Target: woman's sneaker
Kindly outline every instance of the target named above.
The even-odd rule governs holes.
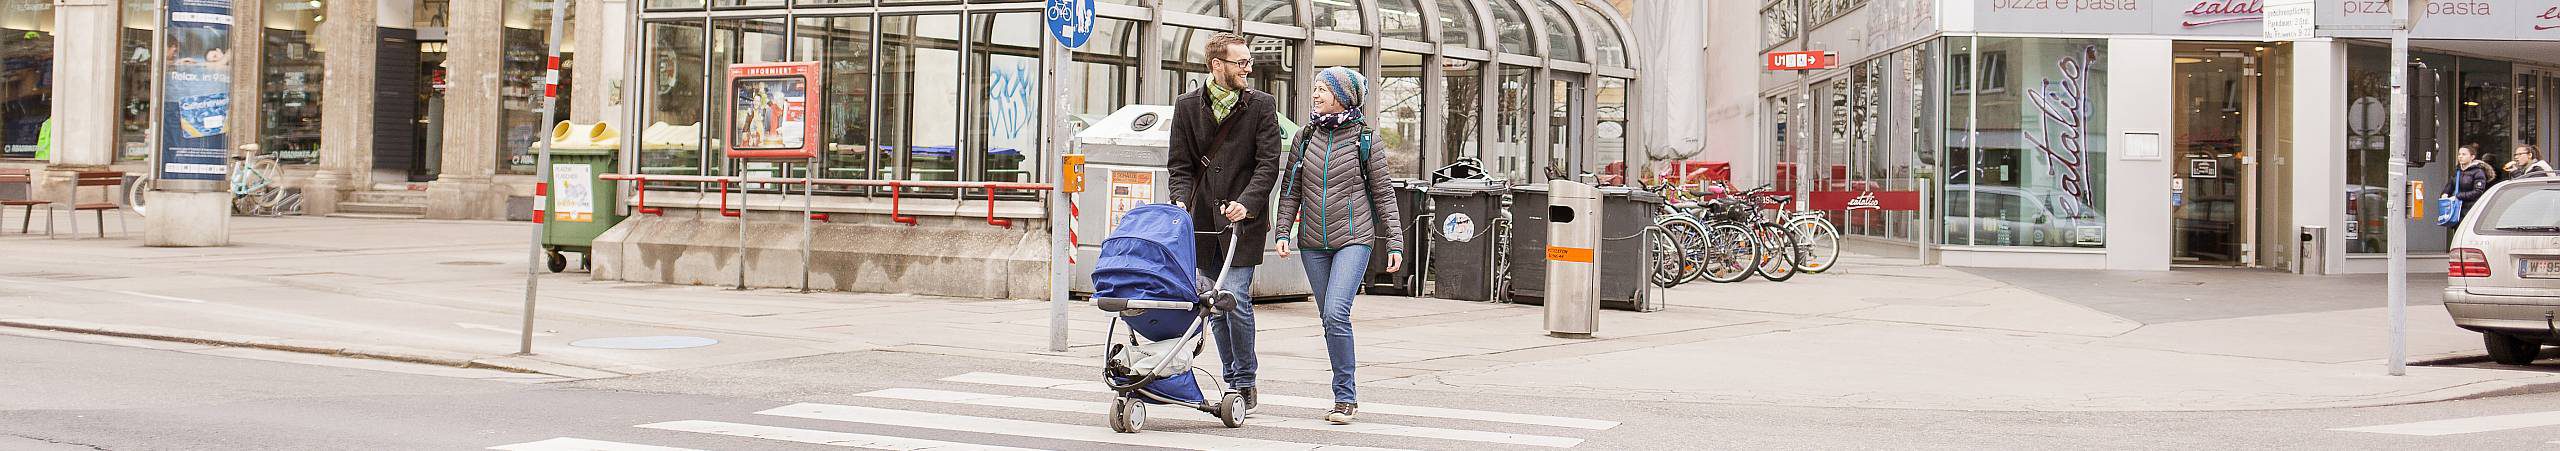
[[[1352,403],[1336,402],[1331,411],[1324,416],[1324,420],[1336,425],[1343,425],[1350,424],[1355,418],[1357,406],[1356,403]]]

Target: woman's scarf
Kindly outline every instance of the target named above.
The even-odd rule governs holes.
[[[1364,76],[1355,70],[1338,66],[1328,68],[1319,72],[1318,79],[1321,83],[1319,87],[1332,94],[1336,102],[1344,107],[1344,111],[1333,113],[1312,113],[1309,122],[1315,126],[1327,128],[1338,128],[1360,126],[1363,122],[1363,109],[1362,101],[1366,96],[1368,87]]]

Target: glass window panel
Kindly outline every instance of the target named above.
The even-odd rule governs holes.
[[[959,116],[961,101],[960,19],[953,15],[887,16],[881,18],[882,48],[880,89],[883,93],[880,130],[884,141],[881,175],[904,180],[956,180],[959,169],[957,150],[960,143]]]
[[[1280,119],[1290,121],[1296,120],[1297,105],[1305,101],[1300,95],[1300,87],[1293,72],[1296,48],[1295,41],[1278,38],[1258,36],[1247,36],[1253,59],[1253,70],[1248,80],[1254,88],[1274,96],[1278,103],[1275,111]]]
[[[711,6],[720,7],[743,6],[781,6],[785,4],[785,0],[715,0]]]
[[[1548,56],[1561,60],[1579,62],[1585,61],[1582,49],[1582,38],[1576,24],[1564,10],[1558,7],[1550,0],[1540,0],[1536,4],[1544,18],[1548,31]]]
[[[1227,17],[1223,0],[1160,0],[1160,8],[1165,11],[1179,12],[1220,17]]]
[[[1528,55],[1538,55],[1532,39],[1527,17],[1512,0],[1487,0],[1492,10],[1498,42],[1498,50],[1504,53]]]
[[[0,0],[0,8],[10,12],[0,18],[0,70],[0,95],[0,157],[30,158],[35,155],[39,131],[51,114],[50,88],[52,71],[54,13],[51,0]]]
[[[2105,128],[2105,41],[2085,39],[1979,38],[1977,52],[1985,57],[1974,94],[1984,111],[1979,120],[1977,149],[1950,162],[1963,164],[1964,179],[1948,186],[1949,224],[1963,224],[1972,244],[2000,246],[2084,247],[2104,245]],[[1991,89],[1992,69],[2001,80],[2018,80],[2022,89]],[[1992,55],[2021,58],[2022,64],[1992,63]]]
[[[1593,34],[1592,39],[1595,50],[1591,62],[1606,67],[1628,67],[1625,45],[1619,30],[1606,19],[1597,8],[1585,10],[1579,17],[1586,30]]]
[[[1163,59],[1161,66],[1170,91],[1169,99],[1200,88],[1210,80],[1207,59],[1201,48],[1216,31],[1203,29],[1175,27],[1167,26],[1159,34]]]
[[[1431,40],[1425,34],[1420,0],[1372,0],[1378,9],[1377,14],[1380,25],[1380,31],[1383,37],[1427,42]],[[1311,0],[1320,2],[1347,1],[1352,0]]]
[[[501,89],[502,133],[496,153],[499,174],[534,174],[537,156],[533,150],[554,127],[545,122],[541,89],[549,50],[548,31],[552,23],[549,9],[537,9],[537,2],[530,0],[506,0],[504,16]],[[570,117],[571,80],[572,54],[563,53],[559,99],[555,104],[558,118]],[[574,21],[574,8],[563,18]]]
[[[2530,74],[2517,74],[2515,88],[2515,115],[2516,119],[2515,144],[2519,146],[2530,145],[2538,145],[2541,118],[2539,104],[2540,92],[2537,77]]]
[[[320,129],[323,123],[321,105],[324,82],[323,64],[327,43],[313,40],[322,10],[307,3],[285,2],[265,2],[261,14],[263,41],[259,118],[261,151],[276,156],[281,164],[314,164],[319,162]]]
[[[1549,115],[1546,172],[1546,179],[1571,179],[1575,173],[1592,169],[1577,167],[1573,152],[1581,147],[1579,141],[1581,128],[1577,127],[1579,121],[1582,89],[1579,79],[1550,79],[1550,95],[1546,107]]]
[[[1774,47],[1794,39],[1798,36],[1801,26],[1798,4],[1799,0],[1777,0],[1763,6],[1759,14],[1759,22],[1762,48]]]
[[[1425,138],[1422,131],[1422,119],[1426,111],[1423,86],[1424,55],[1398,52],[1382,52],[1381,74],[1375,82],[1375,103],[1370,109],[1373,124],[1377,129],[1377,145],[1388,164],[1390,177],[1420,178],[1423,163],[1422,154]]]
[[[1477,16],[1470,0],[1437,0],[1442,44],[1473,48],[1484,48],[1480,42]]]
[[[644,8],[653,10],[664,9],[698,9],[704,7],[705,3],[704,0],[648,0]],[[271,1],[268,3],[275,3]]]
[[[702,22],[652,22],[644,26],[649,50],[642,101],[646,105],[649,125],[642,131],[639,155],[639,169],[642,174],[703,175],[705,155],[702,129],[705,116],[706,85],[710,78],[704,67],[706,30]],[[693,184],[672,184],[666,186],[689,187]]]
[[[777,17],[751,19],[714,19],[710,59],[714,62],[711,71],[710,122],[715,125],[707,129],[710,140],[709,172],[722,175],[745,175],[755,177],[778,177],[782,165],[774,162],[754,162],[732,161],[721,155],[726,147],[726,141],[737,134],[732,114],[742,100],[728,81],[727,68],[730,64],[790,61],[787,23]],[[773,189],[779,192],[779,187],[759,185],[741,189]]]
[[[1543,107],[1532,98],[1535,70],[1521,66],[1502,66],[1498,83],[1496,129],[1492,160],[1488,162],[1490,171],[1516,183],[1531,181],[1529,150],[1532,121],[1529,110]]]
[[[1944,121],[1943,140],[1931,142],[1940,146],[1946,173],[1940,186],[1946,187],[1943,195],[1935,196],[1942,211],[1940,218],[1941,244],[1970,245],[1973,227],[1970,212],[1970,188],[1976,180],[1971,167],[1972,158],[1970,132],[1973,125],[1973,95],[1967,87],[1973,75],[1969,70],[1973,37],[1949,37],[1941,40],[1941,48],[1946,49],[1942,85],[1947,87],[1942,107]]]
[[[1482,113],[1484,62],[1444,58],[1442,84],[1446,105],[1437,112],[1444,117],[1444,142],[1448,143],[1443,149],[1443,161],[1454,162],[1461,158],[1484,158],[1480,134]]]
[[[1614,184],[1633,184],[1622,177],[1629,171],[1625,164],[1629,159],[1625,142],[1629,124],[1627,110],[1628,80],[1616,78],[1600,78],[1595,90],[1596,102],[1594,111],[1596,115],[1591,130],[1595,144],[1588,160],[1594,171],[1621,176]]]
[[[1290,0],[1241,0],[1240,4],[1248,21],[1288,25],[1296,25],[1296,9]]]
[[[1097,18],[1095,34],[1074,54],[1074,62],[1064,69],[1079,76],[1080,88],[1068,90],[1073,99],[1072,122],[1080,127],[1135,102],[1138,90],[1138,53],[1140,46],[1139,22],[1107,18]]]
[[[128,74],[117,79],[118,110],[117,157],[122,160],[137,161],[146,159],[151,152],[146,134],[152,125],[150,118],[151,72],[153,54],[150,43],[158,26],[157,15],[159,0],[123,0],[124,13],[121,31],[121,47],[117,53],[121,74]]]
[[[2495,169],[2507,161],[2513,135],[2513,65],[2503,61],[2468,58],[2461,58],[2459,63],[2461,88],[2455,110],[2458,115],[2457,130],[2460,145],[2469,145],[2481,150],[2478,155]],[[2449,174],[2454,169],[2452,153],[2446,153],[2441,160],[2448,162],[2444,167]]]
[[[1359,7],[1352,2],[1357,0],[1309,0],[1315,12],[1312,25],[1318,29],[1360,34],[1365,34]],[[1419,24],[1417,19],[1414,23]],[[1409,4],[1405,7],[1410,8]]]
[[[823,75],[823,115],[821,177],[845,179],[873,179],[874,157],[878,153],[872,130],[872,86],[875,43],[871,18],[866,16],[799,19],[794,51],[800,55],[795,60],[820,62]],[[820,186],[818,190],[842,190],[846,187]]]
[[[1038,12],[973,15],[969,86],[964,90],[970,97],[970,122],[966,156],[977,159],[972,180],[1012,182],[1034,182],[1038,171],[1041,130],[1039,93],[1041,80],[1041,41],[1046,38]]]

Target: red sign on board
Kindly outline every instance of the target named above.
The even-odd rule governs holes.
[[[1765,68],[1772,71],[1787,70],[1814,70],[1830,68],[1835,62],[1835,58],[1827,51],[1798,51],[1796,52],[1772,52],[1765,55]]]
[[[813,95],[818,94],[820,69],[817,62],[734,64],[730,66],[728,77],[731,98],[725,99],[731,109],[729,133],[726,137],[727,156],[731,158],[773,158],[808,159],[818,156],[819,109]]]
[[[1889,211],[1919,211],[1919,191],[1817,191],[1810,193],[1810,206],[1812,210],[1823,211],[1838,211],[1856,209],[1867,209]]]

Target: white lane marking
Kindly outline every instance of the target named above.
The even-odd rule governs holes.
[[[1360,404],[1360,413],[1485,421],[1596,430],[1609,430],[1621,424],[1615,421],[1497,412],[1364,402]],[[975,372],[940,379],[942,381],[1088,392],[1110,392],[1108,388],[1098,381],[1063,379],[995,373]],[[1290,396],[1265,393],[1258,396],[1262,404],[1323,410],[1331,410],[1333,402],[1329,399]]]
[[[1412,438],[1421,438],[1561,448],[1572,448],[1584,440],[1575,438],[1356,422],[1349,425],[1335,425],[1314,419],[1257,417],[1248,422],[1249,426],[1383,435]],[[1065,400],[925,389],[893,388],[862,393],[858,396],[1066,412],[1103,414],[1109,412],[1110,402]],[[1200,422],[1220,422],[1214,415],[1187,407],[1150,408],[1150,419],[1172,419]]]
[[[452,324],[462,329],[480,330],[505,333],[511,335],[516,335],[520,334],[519,329],[508,328],[497,326],[473,323],[456,322]],[[535,332],[534,336],[552,336],[556,334],[541,332]]]
[[[520,451],[701,451],[685,448],[665,447],[565,437],[559,437],[540,441],[496,446],[485,448],[491,450]]]
[[[933,450],[938,451],[1031,451],[1031,449],[989,445],[982,445],[921,439],[734,423],[694,420],[683,420],[640,425],[635,427],[753,438],[866,449],[905,451]]]
[[[853,406],[810,403],[800,403],[758,412],[767,415],[905,427],[1141,446],[1188,449],[1295,451],[1327,450],[1378,450],[1382,449],[1254,439],[1174,432],[1150,431],[1134,434],[1117,433],[1099,424],[1087,426]]]
[[[201,300],[159,295],[131,291],[115,290],[112,292],[133,296],[155,299],[171,301],[200,304],[208,303],[207,301]]]
[[[2359,432],[2421,436],[2437,436],[2496,431],[2556,425],[2560,425],[2560,411],[2551,411],[2518,414],[2487,416],[2348,428],[2329,429],[2333,431]]]

